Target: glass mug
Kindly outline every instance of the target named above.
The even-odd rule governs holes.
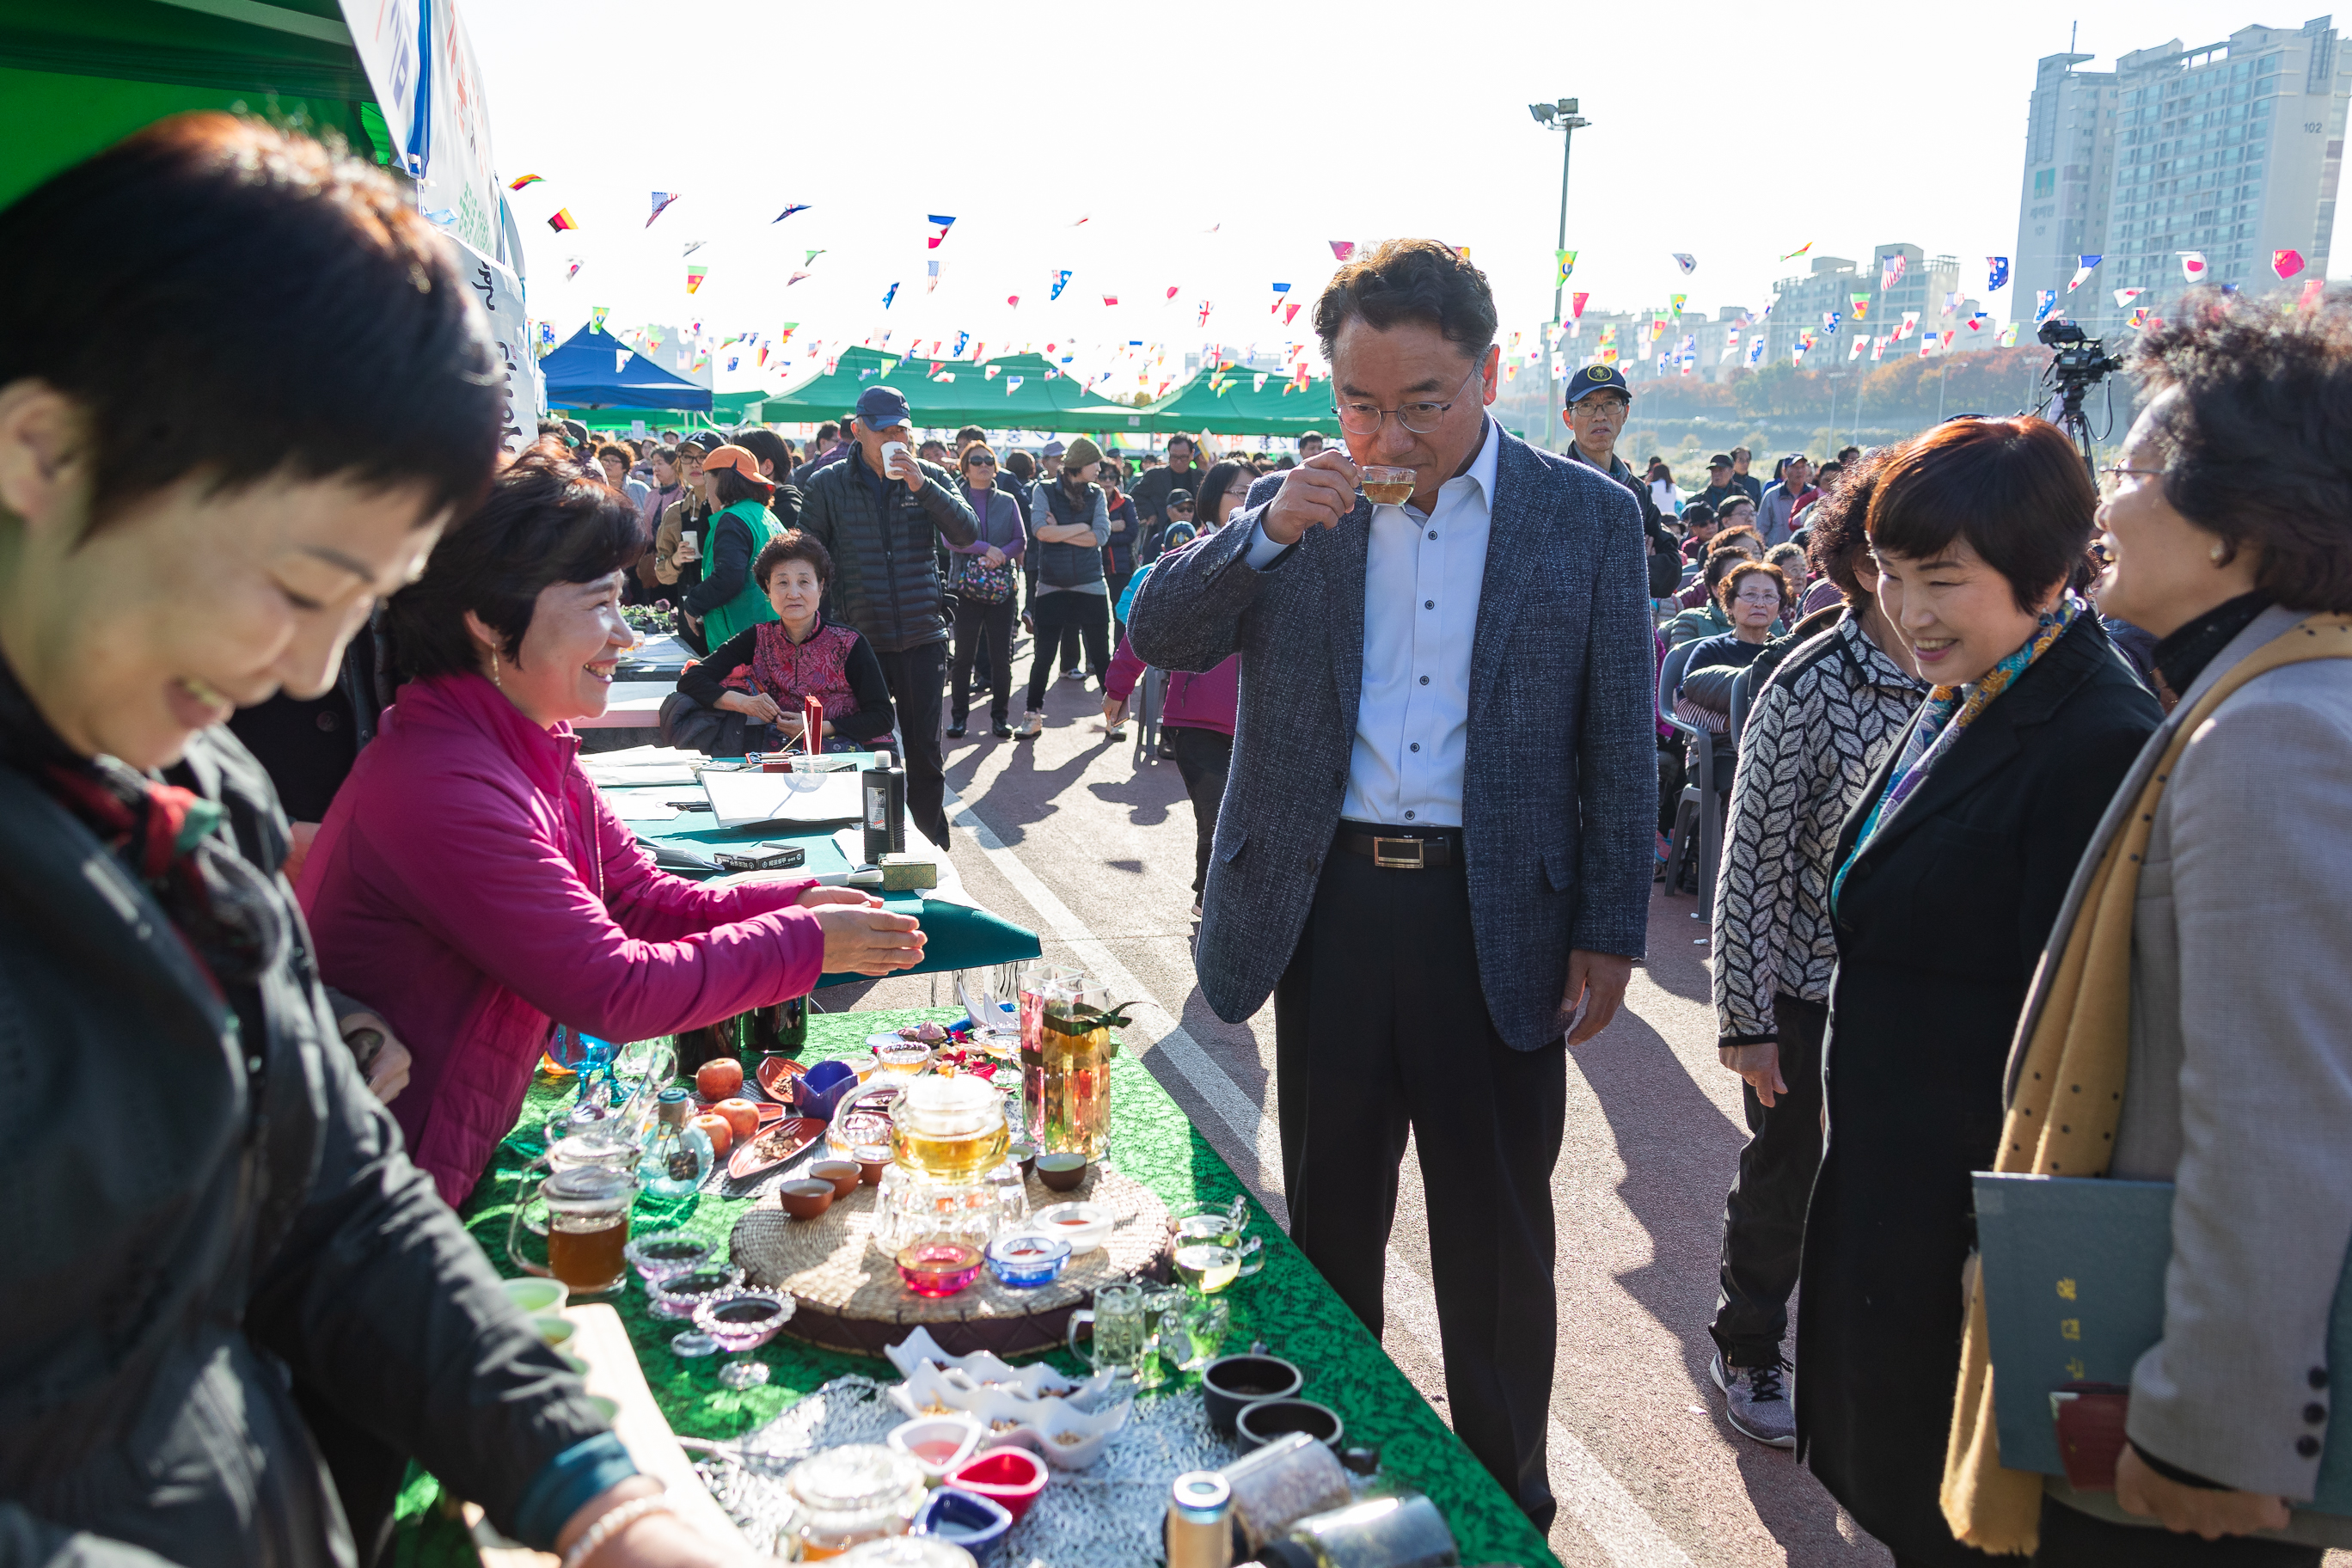
[[[1070,1351],[1096,1370],[1138,1376],[1149,1347],[1142,1289],[1131,1284],[1108,1284],[1096,1289],[1093,1308],[1072,1312],[1066,1335]],[[1077,1331],[1082,1324],[1092,1325],[1092,1349],[1081,1349]]]
[[[545,1178],[532,1194],[516,1205],[510,1219],[508,1249],[513,1262],[527,1272],[562,1280],[574,1296],[603,1294],[624,1284],[628,1271],[625,1249],[629,1237],[630,1213],[639,1187],[633,1173],[602,1166],[583,1166],[557,1172]],[[541,1265],[526,1255],[521,1237],[525,1228],[546,1238],[547,1262]],[[533,1205],[544,1205],[544,1221],[532,1217]]]

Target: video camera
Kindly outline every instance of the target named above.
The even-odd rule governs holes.
[[[2122,362],[2106,353],[2101,340],[2088,339],[2082,326],[2061,317],[2044,321],[2037,333],[2038,341],[2055,353],[2047,374],[2053,392],[2068,403],[2079,405],[2083,394],[2116,371],[2124,368]]]

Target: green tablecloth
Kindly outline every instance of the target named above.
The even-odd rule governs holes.
[[[925,960],[905,974],[985,967],[1041,956],[1037,935],[982,909],[912,893],[883,894],[887,908],[919,919],[926,937]],[[847,870],[850,865],[834,844],[830,831],[729,830],[713,827],[708,813],[680,813],[673,825],[641,822],[626,824],[647,844],[672,844],[707,857],[719,848],[755,842],[788,840],[804,847],[807,858],[796,874],[816,875]],[[698,786],[676,784],[607,788],[602,792],[610,799],[692,799],[699,796]],[[826,974],[818,983],[826,985],[866,978],[852,974]]]
[[[1318,1274],[1253,1200],[1254,1233],[1265,1237],[1265,1270],[1230,1290],[1236,1350],[1258,1337],[1307,1371],[1305,1393],[1340,1412],[1350,1441],[1380,1444],[1388,1471],[1427,1492],[1447,1514],[1465,1563],[1556,1564],[1542,1538],[1453,1435]],[[615,1300],[654,1395],[676,1432],[717,1440],[740,1435],[838,1374],[896,1375],[887,1362],[815,1349],[782,1336],[756,1353],[772,1369],[769,1384],[739,1394],[717,1384],[717,1360],[682,1362],[667,1348],[678,1325],[650,1316],[642,1289],[634,1285]],[[1201,1200],[1225,1202],[1246,1189],[1137,1057],[1123,1053],[1113,1064],[1113,1136],[1108,1163],[1147,1184],[1171,1207]],[[510,1274],[504,1244],[519,1172],[541,1148],[538,1131],[572,1092],[570,1081],[536,1082],[520,1121],[460,1214],[490,1258]],[[404,1493],[398,1561],[404,1564],[472,1563],[471,1551],[455,1524],[430,1509],[438,1489],[420,1474]],[[751,1200],[729,1201],[706,1194],[673,1203],[641,1200],[635,1223],[643,1230],[674,1224],[724,1242]],[[850,1054],[870,1032],[927,1018],[953,1019],[947,1012],[862,1012],[811,1017],[808,1058]],[[1146,1398],[1195,1387],[1197,1379],[1183,1375]],[[1057,1355],[1056,1363],[1076,1373],[1076,1363]]]

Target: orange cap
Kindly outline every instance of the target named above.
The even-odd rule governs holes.
[[[703,468],[706,475],[717,470],[732,469],[752,483],[773,489],[773,483],[760,472],[758,458],[746,448],[730,444],[720,446],[709,452],[703,458]]]

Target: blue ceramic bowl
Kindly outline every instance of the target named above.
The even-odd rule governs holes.
[[[856,1069],[838,1060],[818,1062],[794,1080],[793,1098],[801,1115],[827,1121],[834,1115],[842,1098],[858,1086]]]
[[[1034,1233],[1015,1233],[1000,1236],[989,1245],[986,1254],[989,1266],[1001,1283],[1010,1289],[1034,1289],[1049,1283],[1058,1277],[1071,1256],[1071,1245],[1063,1238]]]
[[[963,1549],[977,1561],[984,1561],[1015,1522],[1011,1512],[992,1500],[951,1487],[942,1487],[931,1492],[911,1522],[911,1533],[933,1536]]]

